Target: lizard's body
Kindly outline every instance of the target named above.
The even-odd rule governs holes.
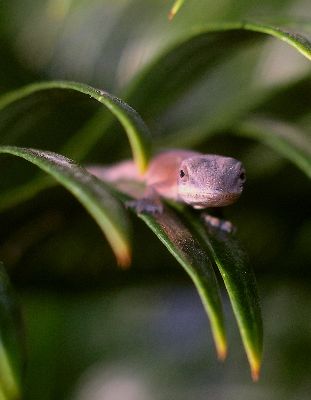
[[[132,161],[125,161],[109,167],[90,167],[89,171],[100,179],[110,182],[117,182],[121,180],[128,180],[144,182],[148,192],[148,198],[153,194],[165,198],[186,203],[195,208],[201,209],[209,207],[221,207],[231,204],[237,200],[242,192],[245,179],[245,171],[240,161],[231,158],[218,155],[205,155],[194,151],[182,150],[169,150],[157,154],[151,161],[145,174],[141,175]]]

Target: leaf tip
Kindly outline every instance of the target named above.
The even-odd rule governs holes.
[[[226,340],[224,338],[223,340],[216,342],[216,347],[218,360],[220,361],[224,361],[226,358],[228,353],[228,349]]]
[[[168,17],[169,21],[172,21],[175,16],[183,4],[184,2],[184,0],[176,0],[171,9],[169,12]]]
[[[246,346],[246,352],[250,367],[251,373],[251,375],[253,382],[257,382],[259,380],[261,367],[262,359],[262,345],[260,345],[260,347],[256,349],[256,348],[248,346]]]
[[[129,248],[126,248],[121,251],[119,251],[116,253],[117,263],[119,267],[125,270],[129,268],[131,264],[132,259],[131,252]]]
[[[176,14],[173,9],[171,9],[168,14],[168,20],[171,21],[172,21],[174,17]]]
[[[144,175],[144,174],[146,171],[148,167],[148,162],[149,161],[146,160],[142,161],[138,163],[137,164],[138,171],[140,175]]]
[[[221,326],[215,327],[212,323],[212,332],[216,349],[217,355],[217,357],[219,361],[223,361],[226,359],[228,351],[228,347],[227,342],[226,335],[223,324],[219,325]]]
[[[253,382],[257,382],[258,381],[260,376],[260,372],[261,364],[259,360],[254,360],[251,364],[251,374]]]
[[[217,349],[217,356],[219,361],[224,362],[227,357],[227,352],[228,354],[227,348],[226,346],[226,348],[219,350],[221,349]]]

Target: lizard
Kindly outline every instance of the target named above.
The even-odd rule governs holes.
[[[204,154],[196,151],[173,149],[160,152],[151,159],[147,171],[141,175],[133,161],[129,160],[107,167],[95,166],[87,167],[88,171],[100,179],[112,183],[117,183],[121,181],[132,181],[144,183],[146,189],[143,197],[130,203],[140,212],[161,212],[162,207],[160,199],[162,198],[186,204],[196,209],[202,209],[227,206],[235,202],[241,195],[246,178],[245,169],[241,162],[231,157],[212,154]],[[206,214],[203,218],[210,224],[229,232],[233,230],[232,225],[229,221],[224,221]]]

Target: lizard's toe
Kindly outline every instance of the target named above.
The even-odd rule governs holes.
[[[202,217],[204,222],[208,227],[212,227],[217,228],[224,232],[229,233],[234,233],[236,232],[236,228],[230,221],[217,218],[208,214],[203,214]]]

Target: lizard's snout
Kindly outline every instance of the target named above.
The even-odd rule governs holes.
[[[242,193],[246,180],[246,172],[244,167],[240,161],[239,163],[236,176],[233,180],[232,184],[233,186],[233,188],[239,188]]]
[[[246,180],[246,173],[243,164],[239,161],[229,157],[226,161],[226,165],[223,165],[223,171],[218,183],[218,187],[217,188],[219,192],[225,194],[223,195],[229,199],[231,198],[233,202],[237,200],[241,194],[243,190]]]

